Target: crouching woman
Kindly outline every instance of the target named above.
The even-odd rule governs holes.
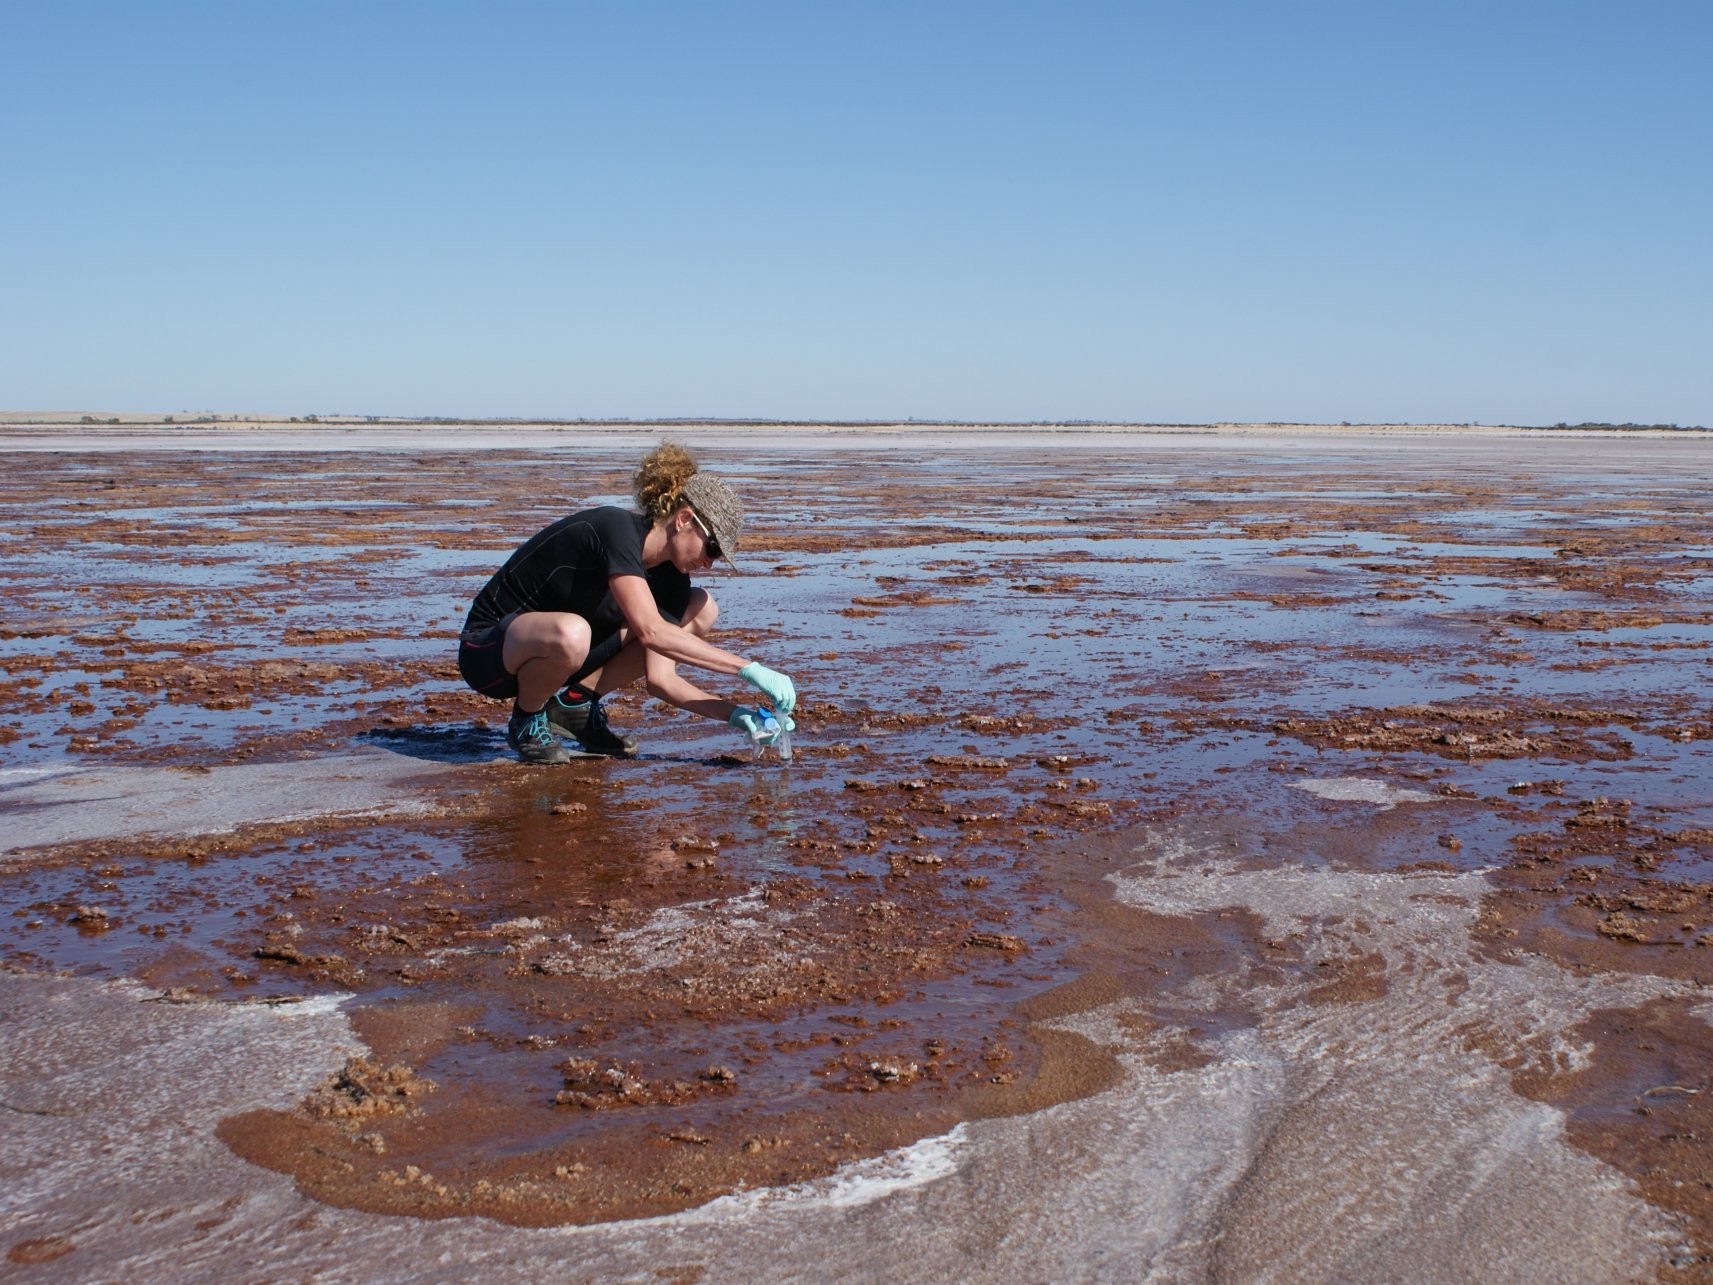
[[[668,442],[644,457],[634,477],[634,492],[640,513],[609,505],[577,512],[546,527],[519,547],[478,593],[460,635],[459,670],[468,685],[482,695],[514,701],[506,739],[524,762],[561,763],[572,757],[558,737],[571,736],[587,753],[632,756],[638,743],[612,730],[599,704],[601,696],[642,679],[651,695],[687,712],[727,723],[757,741],[769,738],[760,710],[711,695],[679,675],[678,664],[741,677],[762,695],[788,731],[796,692],[789,677],[707,641],[719,614],[714,598],[690,579],[723,556],[729,565],[744,523],[741,503],[726,482],[700,471],[686,449]]]

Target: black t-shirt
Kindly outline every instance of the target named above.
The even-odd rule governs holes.
[[[618,507],[608,506],[583,511],[554,522],[520,546],[477,594],[464,625],[464,633],[488,628],[513,613],[543,611],[568,612],[590,621],[592,642],[600,642],[624,625],[624,617],[610,591],[609,576],[645,575],[660,613],[675,621],[681,620],[691,592],[691,579],[668,561],[646,570],[642,564],[642,544],[652,524],[647,517]]]

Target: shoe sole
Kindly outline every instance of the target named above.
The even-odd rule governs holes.
[[[576,741],[582,755],[592,757],[635,757],[640,746],[636,742],[622,743],[615,742],[614,748],[606,749],[592,747],[583,741],[576,730],[565,726],[553,718],[550,713],[548,720],[549,725],[557,735]]]
[[[545,755],[535,756],[526,754],[520,751],[514,751],[519,762],[534,766],[542,766],[561,765],[569,761],[576,756],[561,747],[561,753],[557,755]]]
[[[580,744],[578,748],[574,749],[567,747],[571,753],[586,757],[617,758],[630,758],[636,756],[636,749],[630,748],[617,748],[609,750],[594,749]]]
[[[558,747],[565,757],[561,758],[533,758],[527,757],[513,747],[512,751],[516,761],[533,766],[542,766],[561,765],[567,762],[585,759],[601,759],[617,757],[633,757],[629,755],[604,754],[596,751],[586,750],[576,745],[568,745],[561,742]]]

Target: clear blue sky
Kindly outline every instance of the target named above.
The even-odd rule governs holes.
[[[462,3],[0,0],[0,408],[472,415],[1231,419],[1713,422],[1713,4],[1705,0],[1118,2]]]

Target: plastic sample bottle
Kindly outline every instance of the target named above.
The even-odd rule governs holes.
[[[790,734],[779,721],[774,711],[764,706],[759,711],[762,717],[762,737],[757,739],[755,752],[758,759],[764,755],[767,745],[771,743],[777,750],[782,761],[790,761],[792,757]]]

